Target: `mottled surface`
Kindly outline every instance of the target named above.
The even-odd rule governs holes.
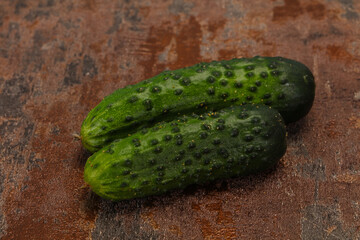
[[[242,1],[238,0],[204,1],[187,0],[153,1],[138,0],[100,1],[89,0],[77,1],[64,0],[18,1],[5,0],[0,2],[0,239],[9,239],[360,239],[360,66],[360,2],[353,0],[302,0]],[[288,151],[274,171],[263,175],[217,182],[205,187],[193,187],[163,196],[114,203],[100,199],[83,187],[82,172],[88,155],[73,134],[79,132],[82,121],[89,110],[114,89],[138,82],[167,69],[181,68],[203,61],[250,57],[255,55],[282,56],[298,60],[309,66],[316,78],[317,89],[314,106],[307,117],[288,127]]]

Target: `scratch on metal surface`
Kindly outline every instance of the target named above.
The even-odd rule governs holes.
[[[360,182],[360,175],[350,174],[352,173],[345,173],[347,174],[343,174],[335,176],[335,180],[339,182],[346,183],[351,183]]]
[[[327,80],[324,85],[324,88],[328,97],[331,97],[332,95],[332,91],[331,87],[330,82],[331,81]]]
[[[319,65],[318,56],[316,53],[313,57],[313,73],[315,80],[315,81],[319,81],[319,70],[318,63]]]

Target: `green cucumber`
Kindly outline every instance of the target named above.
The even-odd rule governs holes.
[[[157,123],[154,127],[137,132],[131,136],[116,140],[92,155],[86,162],[84,173],[84,179],[95,193],[104,198],[117,201],[160,194],[175,189],[182,189],[191,184],[202,184],[214,180],[246,175],[263,171],[272,167],[276,164],[286,151],[286,134],[285,127],[282,117],[276,110],[264,105],[246,105],[226,108],[219,111],[200,115],[183,116],[170,122]]]
[[[82,143],[90,152],[94,152],[116,139],[126,137],[144,126],[148,127],[159,121],[169,121],[180,115],[195,113],[199,114],[208,111],[214,111],[234,105],[242,105],[246,103],[261,103],[271,106],[280,112],[286,123],[296,121],[308,113],[313,103],[315,87],[314,78],[310,70],[304,65],[293,60],[279,57],[255,57],[251,58],[234,59],[227,61],[216,61],[209,63],[202,63],[189,67],[172,71],[166,71],[145,81],[119,89],[107,97],[90,112],[82,124],[81,133]]]

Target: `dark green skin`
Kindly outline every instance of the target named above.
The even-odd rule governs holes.
[[[94,192],[104,198],[116,201],[160,194],[175,189],[182,189],[192,184],[201,184],[218,179],[224,179],[261,172],[274,166],[284,154],[286,150],[286,134],[284,122],[280,114],[275,110],[263,105],[248,105],[246,106],[237,106],[224,109],[219,112],[180,118],[166,123],[158,123],[153,128],[138,132],[128,137],[114,141],[91,156],[85,165],[84,178]]]
[[[90,152],[94,152],[116,139],[125,137],[143,127],[152,125],[161,121],[168,121],[179,115],[214,111],[234,105],[242,105],[246,103],[260,103],[269,105],[278,110],[283,117],[286,123],[295,121],[303,117],[309,112],[314,100],[315,85],[313,76],[309,69],[301,63],[292,60],[279,57],[254,57],[207,63],[202,63],[189,67],[172,71],[166,71],[154,77],[136,84],[117,90],[106,98],[90,112],[84,121],[81,130],[82,143]]]

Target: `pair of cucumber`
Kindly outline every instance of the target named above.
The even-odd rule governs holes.
[[[136,84],[119,89],[107,97],[89,113],[82,125],[81,138],[84,147],[94,154],[86,161],[84,178],[95,193],[104,198],[115,200],[120,200],[159,194],[174,189],[181,189],[191,184],[208,182],[212,180],[245,175],[262,171],[275,165],[286,151],[286,138],[285,123],[294,122],[307,114],[313,104],[315,88],[314,78],[310,70],[302,64],[293,60],[279,57],[256,57],[202,63],[189,67],[172,71],[166,71],[154,77]]]

